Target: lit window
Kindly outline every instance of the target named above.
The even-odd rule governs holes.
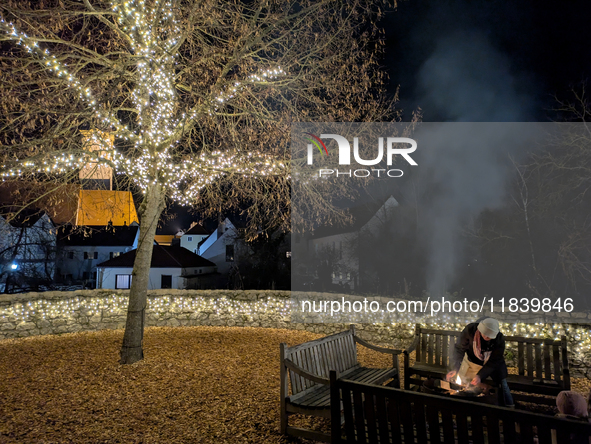
[[[287,251],[286,253],[286,257],[289,258],[291,258],[292,253],[290,252],[292,251]]]
[[[132,275],[116,275],[116,283],[115,285],[116,289],[129,289],[131,284],[132,279]]]

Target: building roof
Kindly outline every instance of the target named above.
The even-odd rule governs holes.
[[[136,223],[131,226],[90,226],[77,228],[70,226],[66,226],[60,229],[58,233],[58,243],[63,246],[67,247],[76,246],[133,246],[139,229]]]
[[[196,222],[186,233],[185,231],[184,235],[207,235],[212,234],[204,228],[201,224],[197,223]]]
[[[180,268],[203,267],[217,266],[212,262],[180,246],[172,246],[154,245],[151,264],[151,268]],[[126,253],[97,265],[97,267],[103,268],[124,267],[133,267],[137,249]]]
[[[11,226],[15,228],[29,228],[35,225],[43,216],[47,214],[45,211],[37,209],[12,209],[4,207],[5,208],[0,209],[0,216],[4,217]],[[48,219],[51,221],[51,218]]]
[[[94,190],[80,190],[78,208],[76,216],[76,224],[86,226],[106,226],[110,221],[115,226],[129,225],[134,222],[139,222],[136,210],[131,193],[132,192],[126,191]]]

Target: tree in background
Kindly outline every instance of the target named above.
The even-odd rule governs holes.
[[[384,77],[377,68],[376,50],[381,45],[376,23],[383,11],[370,0],[275,1],[271,0],[235,1],[130,0],[114,1],[71,0],[7,1],[0,6],[0,138],[4,180],[49,181],[59,188],[76,180],[80,168],[109,166],[143,194],[139,211],[141,225],[120,362],[130,364],[143,358],[143,325],[153,241],[159,217],[169,201],[196,205],[212,213],[238,206],[247,199],[253,203],[247,216],[255,228],[263,219],[284,227],[290,219],[289,160],[289,123],[300,120],[381,121],[392,108],[376,99]],[[102,148],[90,153],[81,145],[80,129],[94,131],[93,144]],[[115,150],[100,137],[105,132],[116,137]],[[318,215],[330,207],[320,199],[316,199]]]

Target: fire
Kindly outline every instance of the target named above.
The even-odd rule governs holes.
[[[462,385],[462,382],[460,376],[458,375],[455,382],[458,385]]]

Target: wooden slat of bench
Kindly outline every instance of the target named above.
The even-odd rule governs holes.
[[[451,354],[452,350],[448,349],[448,345],[450,341],[450,337],[448,336],[442,335],[442,366],[448,366],[448,354]]]
[[[442,422],[442,426],[443,430],[444,442],[455,442],[454,437],[454,429],[453,416],[451,411],[447,410],[441,410]]]
[[[552,379],[551,363],[550,356],[550,351],[552,347],[552,345],[547,343],[545,343],[543,347],[543,351],[544,355],[543,357],[544,363],[544,379]]]
[[[350,368],[358,364],[356,349],[356,345],[353,336],[343,338],[343,351],[344,349],[343,358],[345,366],[345,369]]]
[[[533,344],[540,343],[549,343],[547,342],[559,344],[561,342],[546,338],[536,338],[516,336],[504,336],[506,342],[514,342],[518,343],[521,342],[525,342]]]
[[[538,427],[537,428],[538,444],[552,444],[552,436],[551,429],[547,424],[541,423],[536,426]]]
[[[543,344],[535,344],[535,359],[536,377],[539,378],[543,378],[543,372],[542,370],[543,366],[542,345]]]
[[[525,422],[521,421],[523,422],[520,422],[520,433],[522,442],[527,443],[532,443],[534,442],[533,438],[534,436],[533,429],[533,425],[529,423]]]
[[[533,363],[533,350],[532,345],[530,342],[526,342],[526,359],[527,365],[526,372],[527,376],[533,377],[534,376],[533,369],[534,368]]]
[[[345,426],[346,436],[354,436],[354,432],[355,428],[354,427],[353,413],[352,400],[352,393],[343,387],[342,392],[342,399],[344,414]]]
[[[396,402],[392,402],[391,399],[386,401],[387,407],[387,415],[390,427],[390,432],[392,439],[393,444],[402,444],[402,430],[400,421],[399,404]]]
[[[476,413],[471,416],[471,421],[472,443],[475,444],[485,444],[484,431],[484,424],[482,415],[480,413]]]
[[[461,333],[460,331],[450,330],[446,330],[430,329],[421,327],[421,333],[432,334],[439,334],[449,336],[454,336],[458,337],[462,334]]]
[[[553,353],[554,371],[555,380],[560,384],[562,383],[562,372],[558,370],[561,368],[560,361],[559,353],[559,349],[557,346],[553,346],[552,349]]]
[[[378,384],[382,382],[397,373],[396,369],[378,369],[362,367],[357,367],[357,368],[342,374],[342,378],[343,378],[357,382],[369,384]]]
[[[426,404],[426,419],[428,427],[429,433],[429,437],[430,443],[435,444],[441,444],[441,437],[439,419],[439,413],[438,409],[433,406]]]
[[[362,443],[366,443],[365,423],[364,416],[362,400],[362,393],[359,391],[354,391],[353,394],[354,421],[355,427],[355,433],[357,437],[357,442]]]
[[[307,351],[308,353],[309,349],[303,349],[298,352],[299,356],[300,364],[297,364],[304,369],[310,369],[308,362],[307,355]],[[309,380],[305,378],[302,378],[301,384],[304,389],[310,388],[313,384],[314,385],[313,381]]]
[[[435,335],[433,334],[429,334],[428,337],[427,354],[427,358],[426,362],[429,364],[434,364],[434,356],[435,350],[434,343]]]
[[[323,356],[325,365],[324,366],[321,370],[323,374],[326,374],[330,369],[334,369],[334,362],[333,357],[331,351],[330,342],[326,342],[319,347],[319,351]]]
[[[330,390],[328,385],[324,386],[319,385],[306,392],[302,392],[294,397],[291,397],[290,402],[295,405],[307,407],[327,407],[330,403]]]
[[[350,330],[346,330],[346,331],[338,333],[328,336],[300,344],[287,348],[286,352],[287,358],[290,358],[290,354],[295,352],[299,350],[308,348],[315,347],[324,343],[332,341],[336,338],[340,337],[349,336],[352,334]]]
[[[292,371],[290,371],[290,375],[292,384],[292,390],[294,393],[298,393],[304,390],[301,383],[302,379],[299,375]],[[299,360],[299,354],[298,352],[291,354],[291,358],[296,365],[301,366]]]
[[[524,343],[519,341],[518,346],[518,374],[523,376],[524,374],[525,376],[525,355],[524,348],[525,350]]]
[[[435,358],[434,364],[441,365],[446,365],[442,363],[441,344],[442,340],[442,336],[440,335],[434,335],[435,337],[435,354],[436,360]]]
[[[374,402],[374,396],[370,394],[365,396],[364,403],[365,418],[368,424],[372,424],[376,423],[376,418]],[[377,431],[375,427],[369,427],[367,435],[368,441],[370,443],[377,443]]]
[[[413,404],[414,404],[414,419],[416,426],[416,436],[418,442],[427,442],[427,431],[426,424],[425,407],[425,403],[421,400],[415,400]]]
[[[459,414],[456,415],[457,430],[458,438],[458,444],[469,444],[467,417],[464,410]]]
[[[427,363],[426,359],[427,343],[427,335],[423,333],[421,335],[420,358],[420,359],[417,360],[424,363]]]
[[[414,443],[414,426],[412,417],[411,404],[408,398],[401,400],[398,404],[398,412],[400,416],[400,421],[403,429],[404,439],[404,443]],[[391,401],[389,405],[394,404]]]
[[[498,416],[492,413],[487,416],[486,421],[486,425],[488,441],[488,444],[501,444],[500,426]]]
[[[375,400],[376,420],[379,426],[379,441],[383,443],[388,442],[389,436],[388,423],[386,411],[387,412],[386,398],[381,394],[375,394]]]

